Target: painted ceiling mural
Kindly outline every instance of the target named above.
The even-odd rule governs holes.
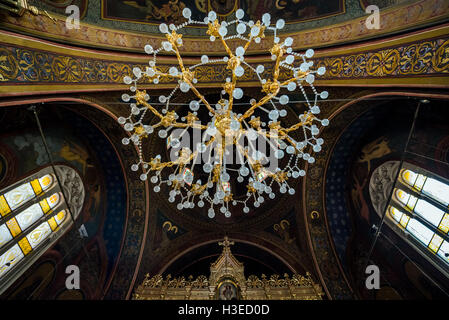
[[[134,1],[124,0],[102,0],[102,19],[126,21],[142,23],[181,23],[185,20],[182,15],[182,11],[185,7],[192,9],[192,19],[202,21],[207,12],[211,10],[215,11],[220,16],[225,17],[234,13],[236,9],[241,8],[246,12],[249,18],[255,21],[261,19],[262,14],[270,11],[273,21],[282,18],[290,23],[303,22],[307,20],[318,19],[344,13],[345,7],[344,0],[336,0],[332,1],[322,0],[278,0],[274,1],[266,0],[168,0],[161,1],[141,0]]]
[[[336,13],[334,5],[327,4],[318,6],[314,9],[316,1],[303,0],[296,3],[292,0],[280,0],[279,4],[285,2],[285,9],[277,9],[276,5],[272,5],[271,14],[285,18],[287,22],[282,32],[289,34],[294,40],[295,49],[315,48],[373,38],[427,25],[431,22],[445,22],[449,16],[449,2],[445,0],[411,0],[407,2],[399,2],[395,5],[385,7],[380,13],[381,28],[379,30],[366,28],[365,21],[367,15],[360,0],[345,0],[342,13]],[[42,38],[65,43],[83,45],[99,48],[111,48],[142,53],[144,44],[159,45],[161,39],[158,24],[147,22],[132,22],[122,18],[110,18],[104,17],[104,8],[101,1],[88,1],[85,15],[81,19],[81,30],[70,30],[66,28],[66,15],[62,8],[42,1],[33,0],[35,5],[53,15],[54,21],[45,16],[26,13],[21,17],[16,16],[0,11],[0,26],[10,30],[19,30]],[[183,51],[193,55],[202,54],[222,54],[224,50],[219,42],[211,43],[208,38],[204,36],[204,28],[189,27],[184,42]],[[255,17],[259,14],[258,7],[253,7],[254,3],[269,6],[271,2],[240,0],[242,7],[246,6],[247,13]],[[138,1],[114,1],[116,7],[119,3],[130,8],[118,11],[115,15],[131,17],[130,11],[139,11],[139,7],[129,5]],[[264,53],[268,50],[267,41],[263,41],[251,49],[249,53]],[[294,22],[296,18],[302,16],[305,20],[301,22]],[[326,3],[341,3],[338,1],[326,1]],[[291,15],[292,22],[289,22],[288,15]],[[195,0],[183,0],[187,3]],[[166,13],[167,19],[171,15]]]
[[[415,2],[415,0],[360,0],[360,1],[362,8],[365,8],[371,5],[375,5],[382,9],[398,5],[404,4],[411,3]]]

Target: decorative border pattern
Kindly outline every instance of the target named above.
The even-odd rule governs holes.
[[[436,75],[440,75],[449,73],[449,39],[446,37],[437,39],[429,40],[416,43],[405,44],[397,47],[386,48],[372,52],[367,52],[337,57],[321,58],[315,62],[320,66],[325,66],[327,71],[323,78],[328,79],[357,78],[365,78],[386,77],[390,76],[399,77],[406,77],[425,74],[427,77]]]
[[[317,48],[377,37],[426,25],[440,21],[447,21],[449,14],[449,2],[445,0],[422,0],[414,3],[382,10],[380,16],[381,26],[379,30],[371,30],[366,28],[365,23],[366,16],[325,27],[290,33],[285,33],[293,38],[296,50],[312,47]],[[98,48],[110,48],[129,51],[140,52],[146,43],[156,47],[163,37],[161,35],[133,32],[103,28],[95,25],[81,23],[80,30],[69,30],[65,28],[65,16],[57,16],[57,22],[53,23],[43,16],[38,16],[28,13],[21,17],[17,17],[1,12],[0,17],[0,27],[4,29],[16,30],[47,39],[78,45],[85,45]],[[193,38],[185,37],[183,52],[187,54],[224,54],[223,48],[219,42],[212,43],[206,38]],[[263,41],[259,44],[254,46],[249,53],[265,53],[268,49],[269,41]]]
[[[314,253],[317,266],[321,273],[326,288],[333,299],[353,299],[354,295],[342,275],[334,266],[339,264],[337,256],[332,254],[334,251],[330,232],[327,228],[326,207],[326,203],[324,198],[325,188],[325,174],[329,159],[332,155],[333,147],[338,141],[339,133],[343,131],[352,120],[357,118],[362,113],[370,106],[362,103],[354,105],[337,114],[332,120],[333,126],[327,130],[322,131],[321,137],[327,141],[326,145],[323,149],[316,157],[316,161],[313,166],[307,169],[309,173],[305,178],[303,182],[304,212],[310,238],[311,245],[311,249]],[[333,110],[326,110],[326,113],[330,115],[334,114],[339,105],[334,105]]]
[[[133,174],[129,169],[135,158],[135,151],[122,145],[120,141],[122,133],[120,128],[112,117],[94,108],[83,108],[82,113],[78,108],[74,107],[74,111],[89,119],[94,123],[100,127],[103,132],[107,132],[109,138],[115,147],[115,149],[120,158],[125,169],[125,177],[127,181],[128,213],[126,228],[124,231],[122,248],[116,263],[117,268],[113,272],[113,276],[112,280],[105,289],[104,299],[121,300],[126,299],[127,293],[133,282],[133,276],[139,264],[139,256],[141,248],[144,242],[145,226],[145,218],[146,214],[144,211],[147,205],[146,188],[144,183],[137,178]],[[87,97],[79,97],[88,103],[91,99]]]
[[[396,83],[432,84],[442,86],[448,86],[449,64],[449,27],[445,26],[434,31],[423,32],[419,38],[412,42],[406,38],[393,45],[385,47],[373,46],[375,49],[365,47],[365,51],[346,51],[318,54],[314,65],[327,67],[326,75],[318,80],[320,85],[335,84],[335,81],[345,84],[349,81],[358,82],[363,79],[365,85],[371,81],[381,81],[385,84]],[[33,48],[13,44],[20,37],[4,34],[0,42],[0,94],[5,93],[11,94],[15,91],[9,87],[14,85],[23,87],[21,91],[27,89],[27,85],[40,85],[45,88],[62,84],[66,85],[89,86],[96,85],[106,89],[112,85],[125,87],[122,81],[123,77],[130,74],[135,66],[146,68],[148,58],[144,56],[134,57],[125,56],[119,60],[115,55],[107,58],[87,52],[59,47],[48,47],[51,51],[40,48],[41,43],[35,40],[29,43],[39,48]],[[197,67],[197,77],[202,86],[213,86],[218,83],[222,83],[229,74],[225,64],[217,64]],[[247,86],[257,81],[257,76],[249,70],[241,80]],[[272,67],[272,62],[265,58],[258,61],[250,58],[247,60],[259,62],[265,66],[265,72],[269,73]],[[161,71],[167,72],[172,63],[161,63]],[[167,78],[162,81],[160,87],[165,84],[174,83],[174,79]],[[288,78],[287,71],[283,70],[282,78]],[[422,39],[427,33],[436,37]],[[152,82],[148,81],[144,85],[150,86]],[[195,59],[185,63],[193,64]]]

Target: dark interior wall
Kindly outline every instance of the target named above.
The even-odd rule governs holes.
[[[369,182],[373,171],[384,162],[400,160],[411,126],[418,100],[412,99],[398,99],[374,108],[358,118],[346,131],[351,131],[365,120],[364,129],[359,131],[357,139],[352,141],[343,134],[334,152],[333,158],[343,156],[343,150],[338,150],[338,145],[350,145],[341,168],[335,167],[342,177],[341,186],[344,196],[338,198],[336,193],[328,192],[327,209],[336,212],[335,206],[343,206],[347,211],[346,219],[338,219],[340,226],[331,228],[340,256],[353,287],[362,298],[375,299],[391,299],[448,298],[444,291],[449,292],[449,280],[411,246],[384,224],[369,261],[379,267],[381,278],[381,290],[367,290],[365,286],[367,257],[374,240],[374,236],[371,226],[380,224],[380,218],[371,203],[369,191]],[[404,160],[435,173],[445,178],[449,178],[449,133],[447,101],[439,100],[433,100],[428,104],[421,105],[414,130]],[[347,224],[346,228],[341,227],[341,220]]]
[[[2,299],[97,299],[102,297],[105,288],[113,272],[114,264],[118,258],[126,215],[126,190],[120,163],[111,144],[97,127],[82,115],[55,104],[38,107],[38,113],[51,154],[55,163],[67,165],[77,170],[83,181],[86,195],[83,208],[74,226],[65,234],[46,252],[2,295]],[[33,113],[22,106],[0,108],[0,157],[2,165],[0,171],[0,189],[8,186],[49,165],[50,162],[37,127]],[[72,263],[80,268],[81,290],[65,290],[65,268]],[[86,227],[88,238],[81,238],[78,229],[82,224]]]
[[[291,274],[291,270],[280,260],[267,251],[250,244],[240,242],[236,242],[231,248],[232,253],[238,260],[244,264],[245,270],[245,276],[255,275],[259,277],[263,274],[269,276],[273,274],[283,275],[284,273]],[[211,243],[199,247],[183,255],[169,265],[164,273],[174,276],[186,276],[191,275],[195,277],[202,275],[209,276],[210,272],[210,265],[217,260],[223,249],[216,243]]]

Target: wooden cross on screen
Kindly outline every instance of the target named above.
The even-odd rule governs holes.
[[[224,247],[225,248],[229,248],[230,246],[235,244],[235,242],[233,241],[229,241],[228,237],[226,235],[224,238],[224,241],[218,243],[219,245]]]

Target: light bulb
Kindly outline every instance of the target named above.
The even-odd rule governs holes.
[[[286,95],[282,95],[279,99],[279,103],[283,105],[287,104],[289,101],[289,97]]]
[[[269,113],[269,118],[274,121],[276,121],[277,120],[279,116],[279,112],[276,110],[271,110]]]
[[[315,80],[315,76],[312,74],[308,74],[306,77],[306,82],[310,84],[313,84],[314,80]]]
[[[133,68],[133,74],[138,78],[140,78],[142,74],[142,70],[138,67],[134,67],[136,68]]]
[[[314,54],[314,50],[312,49],[308,49],[305,54],[306,57],[308,58],[312,58]]]
[[[267,26],[269,26],[271,21],[271,17],[269,13],[266,13],[262,15],[262,22]]]
[[[225,26],[221,26],[219,29],[218,33],[219,31],[219,33],[222,37],[226,36],[226,35],[228,31],[226,27]]]
[[[296,82],[292,81],[294,82],[290,82],[287,86],[287,89],[290,91],[294,91],[296,88],[297,87]]]
[[[159,26],[159,31],[160,29],[161,33],[167,33],[168,31],[168,27],[165,23],[161,23]]]
[[[329,95],[327,91],[322,91],[320,95],[321,99],[327,99]]]
[[[210,11],[208,14],[208,18],[209,22],[214,22],[212,21],[216,20],[217,16],[215,12],[214,11]]]
[[[178,69],[175,67],[170,67],[169,72],[170,75],[175,77],[176,76],[178,75]]]
[[[243,76],[244,72],[244,68],[240,66],[238,66],[235,70],[235,72],[234,70],[236,76],[239,77]]]
[[[167,41],[164,41],[162,44],[163,47],[165,51],[171,51],[173,48],[171,43]]]
[[[183,16],[187,19],[189,19],[191,16],[191,10],[188,8],[184,8],[182,12]]]
[[[124,83],[129,85],[130,83],[131,85],[132,81],[131,77],[127,76],[125,76],[124,79]]]
[[[243,90],[240,88],[235,88],[233,91],[233,97],[236,99],[241,99],[243,96]]]
[[[147,44],[146,46],[145,44],[144,51],[148,54],[152,54],[154,51],[153,47],[151,45]]]
[[[276,23],[276,28],[278,29],[282,29],[285,25],[285,21],[283,19],[279,19]]]
[[[238,9],[236,12],[236,18],[238,19],[242,19],[244,16],[244,11],[242,9]]]
[[[252,37],[256,37],[259,33],[260,32],[260,28],[256,26],[253,26],[251,29],[251,35]]]
[[[241,167],[239,171],[242,176],[247,176],[249,173],[249,169],[246,167]]]
[[[198,101],[194,100],[192,100],[189,105],[189,106],[192,111],[196,111],[198,110],[200,105]]]
[[[240,47],[236,48],[235,53],[237,54],[235,55],[240,57],[244,55],[245,51],[245,50],[242,46],[238,46]]]
[[[120,117],[116,120],[118,120],[118,123],[123,125],[124,123],[125,125],[126,119],[124,117]]]
[[[243,23],[239,23],[237,26],[236,31],[237,29],[237,33],[242,34],[246,31],[246,25]]]
[[[185,82],[181,82],[180,86],[180,90],[185,93],[189,91],[190,87],[190,85],[189,84]]]
[[[326,71],[326,68],[324,67],[320,67],[319,69],[318,67],[317,74],[320,75],[324,75]]]
[[[275,157],[278,159],[282,159],[284,156],[284,152],[281,150],[276,150],[275,153]]]
[[[294,56],[292,55],[288,55],[285,60],[286,63],[288,64],[292,64],[294,61]]]

